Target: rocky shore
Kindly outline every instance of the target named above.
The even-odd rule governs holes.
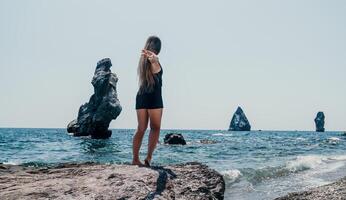
[[[186,200],[193,199],[201,200],[208,199],[224,199],[225,183],[223,177],[217,172],[200,163],[192,162],[189,163],[159,167],[141,167],[129,165],[101,164],[90,163],[76,164],[63,164],[53,167],[47,167],[35,168],[20,166],[0,164],[0,196],[2,200],[23,199],[123,199],[121,200],[129,199],[133,200],[142,199],[182,199]]]
[[[311,189],[307,191],[291,193],[283,197],[277,198],[274,200],[346,200],[346,177],[345,177],[341,179],[340,180],[330,184]]]

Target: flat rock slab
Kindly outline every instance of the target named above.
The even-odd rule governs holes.
[[[191,199],[223,199],[224,196],[225,184],[222,176],[217,172],[200,163],[190,163],[160,167],[151,167],[151,168],[128,165],[110,165],[90,163],[85,163],[81,164],[63,164],[55,167],[47,168],[33,168],[18,166],[0,164],[0,196],[2,200],[9,199],[67,199],[129,199],[133,200],[142,199],[182,199],[186,200]]]
[[[283,197],[281,197],[274,200],[346,200],[346,177],[344,177],[344,178],[334,183],[323,186],[318,187],[307,191],[291,193]]]

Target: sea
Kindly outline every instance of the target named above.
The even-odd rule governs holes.
[[[327,132],[321,133],[305,131],[262,131],[236,132],[221,130],[162,130],[160,136],[160,143],[154,153],[152,165],[162,165],[183,163],[193,161],[201,162],[216,170],[223,175],[226,183],[225,199],[252,200],[273,199],[291,192],[300,191],[330,183],[346,176],[346,135],[341,132]],[[52,166],[62,163],[77,162],[88,162],[130,164],[132,157],[132,139],[135,130],[127,129],[112,129],[112,138],[104,140],[91,139],[87,137],[74,137],[68,134],[65,129],[21,128],[0,128],[0,163],[7,164],[31,166],[35,167]],[[176,145],[163,145],[163,138],[166,133],[181,133],[187,142],[186,146]],[[148,134],[147,132],[142,145],[140,156],[143,160],[146,154]],[[200,141],[209,141],[208,145]]]

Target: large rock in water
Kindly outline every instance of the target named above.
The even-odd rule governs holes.
[[[314,120],[315,121],[316,131],[317,132],[324,132],[325,130],[324,126],[325,122],[325,117],[324,113],[320,111],[321,112],[318,112]]]
[[[251,130],[251,126],[241,107],[238,107],[232,118],[229,128],[229,131],[249,131]]]
[[[175,165],[161,166],[155,166],[150,168],[131,165],[117,165],[85,163],[83,164],[65,164],[55,167],[49,167],[35,168],[0,164],[0,199],[19,199],[23,200],[46,199],[76,199],[91,200],[98,199],[107,200],[124,199],[135,200],[139,199],[192,200],[219,200],[224,199],[225,183],[222,175],[202,164],[195,162]]]
[[[186,142],[182,134],[176,133],[168,133],[167,135],[166,133],[164,140],[164,144],[175,144],[186,145]]]
[[[117,118],[121,112],[122,108],[118,99],[117,88],[116,88],[118,79],[116,75],[110,71],[110,67],[112,66],[111,61],[108,57],[98,62],[96,68],[94,75],[91,82],[94,88],[94,94],[90,98],[89,102],[84,104],[79,108],[78,117],[74,120],[69,123],[67,127],[67,131],[75,136],[89,136],[89,135],[93,138],[100,138],[104,139],[110,137],[112,133],[108,128],[111,121]]]

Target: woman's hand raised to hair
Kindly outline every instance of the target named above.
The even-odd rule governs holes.
[[[149,61],[153,64],[157,64],[159,63],[159,59],[157,55],[153,52],[148,50],[143,49],[142,51],[142,55],[148,58]]]
[[[154,52],[147,50],[143,49],[142,52],[142,56],[147,57],[145,58],[149,58],[148,59],[151,64],[151,69],[152,73],[157,73],[161,70],[161,66],[160,66],[158,57]]]

